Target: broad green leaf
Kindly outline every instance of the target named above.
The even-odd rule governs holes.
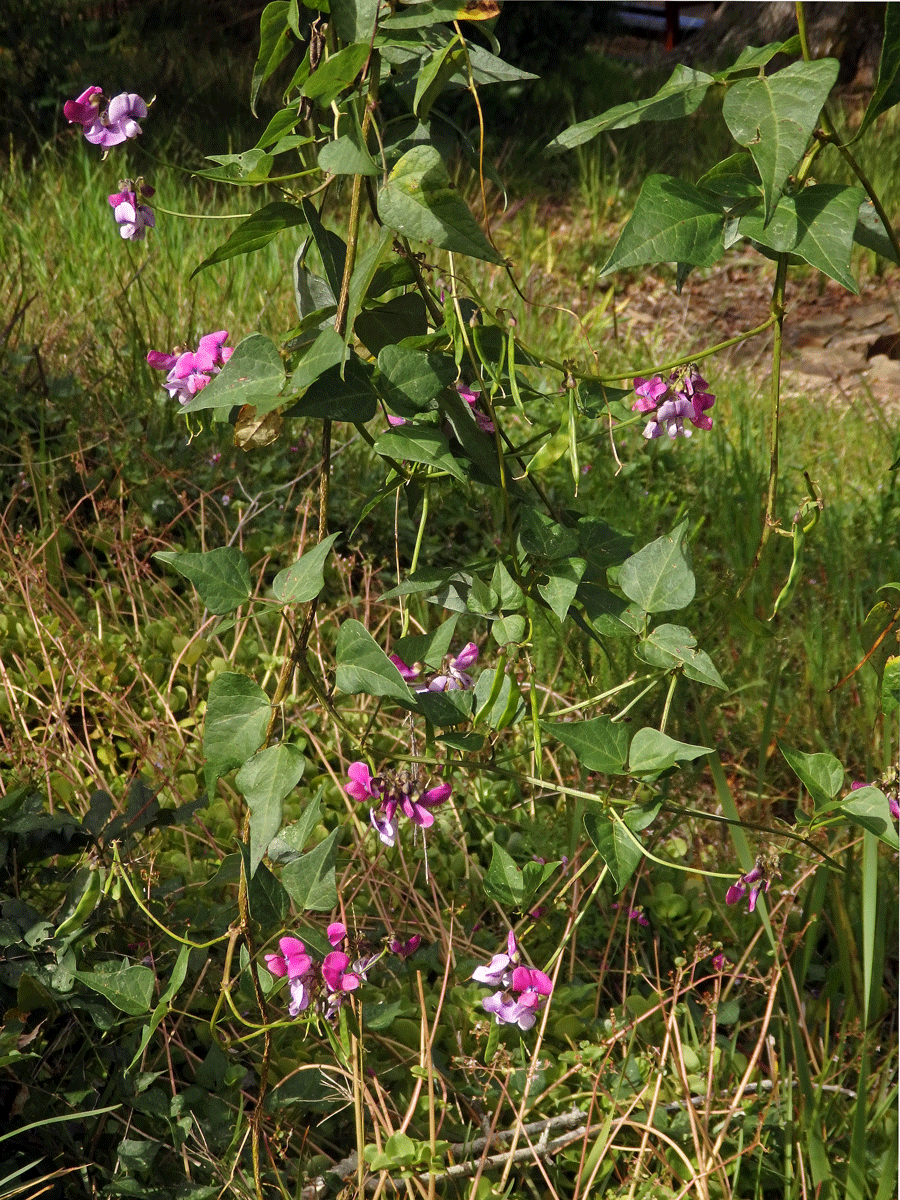
[[[434,670],[439,668],[445,655],[449,652],[458,619],[458,615],[453,615],[430,633],[418,635],[409,635],[398,639],[394,646],[394,652],[409,666],[420,662]]]
[[[546,732],[557,738],[572,750],[581,764],[588,770],[607,775],[625,774],[628,755],[629,729],[626,724],[614,721],[606,716],[602,715],[592,719],[567,722],[542,721],[541,725]]]
[[[340,366],[335,366],[326,371],[315,380],[300,399],[294,402],[285,412],[286,417],[304,416],[348,421],[363,424],[375,417],[377,398],[371,382],[373,368],[368,364],[362,363],[356,355],[352,355],[344,364],[342,377]]]
[[[309,270],[303,263],[308,247],[305,243],[297,250],[294,261],[294,288],[295,302],[301,322],[314,313],[329,309],[336,309],[337,301],[333,291],[327,280]],[[334,324],[334,313],[328,318],[323,318],[319,325],[320,329]]]
[[[669,624],[663,624],[655,628],[635,649],[637,656],[649,664],[670,671],[680,667],[686,677],[726,691],[726,685],[707,654],[696,649],[696,640],[687,628]]]
[[[240,852],[248,882],[247,894],[250,913],[254,920],[265,929],[282,927],[290,907],[290,898],[279,880],[263,862],[251,877],[249,867],[250,848],[239,842]]]
[[[523,875],[510,854],[495,841],[492,846],[492,859],[488,870],[483,879],[483,887],[489,897],[504,908],[521,908],[525,892]]]
[[[390,228],[406,236],[432,246],[502,265],[505,261],[490,244],[464,200],[451,183],[440,154],[431,145],[421,145],[408,150],[396,164],[378,195],[378,213],[381,220]]]
[[[440,692],[426,691],[410,695],[407,706],[418,713],[435,726],[444,727],[455,725],[468,720],[471,716],[474,705],[474,697],[472,692],[463,690]]]
[[[691,603],[695,593],[695,578],[686,558],[682,543],[687,527],[687,520],[683,520],[672,532],[645,546],[622,565],[616,581],[627,597],[638,604],[647,613],[681,609]]]
[[[692,761],[699,757],[713,752],[711,748],[679,742],[652,728],[644,728],[637,731],[632,739],[629,754],[629,769],[633,774],[658,773],[671,767],[680,761]]]
[[[270,76],[291,50],[293,42],[289,34],[287,21],[290,5],[289,0],[273,0],[264,8],[260,21],[260,46],[252,77],[250,99],[251,110],[256,117],[256,103],[261,86]]]
[[[343,622],[338,632],[336,648],[336,687],[349,694],[364,693],[396,700],[406,707],[412,707],[412,698],[409,687],[387,655],[359,621],[351,619]]]
[[[207,763],[207,772],[213,772],[213,780],[240,766],[258,750],[264,739],[271,713],[271,703],[265,692],[250,677],[225,671],[214,679],[209,690],[203,737],[203,750]]]
[[[317,101],[322,107],[327,108],[343,90],[351,85],[363,67],[370,53],[370,48],[367,42],[358,41],[331,55],[311,74],[303,85],[302,92],[306,96]]]
[[[900,261],[893,243],[871,201],[866,198],[860,205],[857,221],[853,236],[855,242],[900,266]]]
[[[547,582],[539,582],[536,589],[545,602],[561,622],[565,621],[569,608],[575,597],[586,566],[585,560],[577,557],[571,557],[567,559],[554,561],[547,571],[548,577]]]
[[[442,432],[433,426],[421,424],[408,423],[382,435],[376,440],[373,449],[376,453],[393,460],[420,463],[435,467],[460,480],[467,478],[450,452],[448,440]]]
[[[369,44],[375,31],[377,18],[380,6],[380,0],[331,0],[330,5],[331,22],[339,38],[345,43],[360,42]]]
[[[133,965],[118,968],[92,971],[72,971],[73,976],[94,991],[102,995],[120,1010],[131,1016],[139,1016],[148,1011],[152,1002],[155,979],[154,973],[150,968],[140,965]]]
[[[333,545],[341,533],[335,533],[325,538],[294,563],[277,574],[272,585],[274,595],[282,604],[295,603],[306,603],[319,595],[324,585],[324,566]]]
[[[463,47],[452,44],[436,50],[422,66],[418,74],[413,102],[413,110],[421,122],[427,122],[434,102],[445,88],[452,77],[459,71],[466,69],[466,52]]]
[[[358,259],[351,276],[348,290],[347,319],[345,341],[349,344],[356,320],[373,280],[379,271],[382,260],[393,243],[393,236],[390,230],[382,228],[374,241]]]
[[[305,224],[306,220],[300,207],[283,201],[268,204],[245,220],[235,229],[226,242],[216,248],[191,274],[191,278],[207,267],[234,257],[250,253],[264,246],[285,229]]]
[[[679,64],[665,85],[652,97],[615,106],[598,116],[569,127],[556,137],[548,146],[545,153],[553,155],[587,142],[605,130],[626,128],[643,121],[668,121],[682,118],[696,111],[713,81],[712,76]]]
[[[204,605],[211,614],[222,615],[232,612],[251,596],[251,583],[248,565],[242,552],[235,547],[221,547],[205,553],[185,553],[158,551],[154,553],[153,557],[170,565],[194,585]]]
[[[642,857],[639,839],[630,835],[621,819],[614,819],[597,806],[592,806],[584,813],[584,825],[587,833],[609,871],[617,892],[622,890],[635,871]]]
[[[335,232],[324,227],[316,207],[308,197],[304,197],[300,205],[322,262],[328,284],[335,299],[340,294],[346,259],[346,242]]]
[[[749,214],[740,219],[739,230],[741,234],[780,253],[796,254],[855,294],[859,290],[850,271],[850,259],[860,206],[866,195],[861,188],[819,183],[803,189],[794,196],[782,196],[767,225],[761,215]]]
[[[239,343],[230,359],[218,375],[181,408],[181,412],[193,412],[206,409],[227,408],[249,404],[255,406],[260,415],[281,403],[278,395],[285,383],[284,367],[279,352],[270,339],[260,334],[251,334]]]
[[[443,22],[451,23],[457,20],[479,21],[492,19],[500,13],[500,5],[494,0],[481,1],[475,4],[469,3],[465,0],[423,0],[425,2],[408,4],[393,11],[379,26],[385,33],[426,27]]]
[[[305,391],[321,376],[327,371],[340,364],[344,356],[344,340],[331,325],[323,329],[301,359],[290,380],[289,393],[293,396]]]
[[[767,219],[772,215],[789,175],[793,172],[806,149],[826,99],[837,77],[839,63],[834,59],[796,62],[772,75],[737,81],[729,88],[723,104],[723,117],[736,141],[749,149],[757,165],[763,185]]]
[[[521,510],[521,519],[520,542],[527,555],[537,560],[552,561],[572,556],[578,546],[578,537],[575,531],[562,525],[551,517],[530,506],[524,506]]]
[[[217,177],[238,183],[254,184],[264,182],[270,174],[274,161],[273,156],[260,149],[256,148],[238,154],[220,155],[207,155],[206,159],[219,163],[222,169],[195,173],[203,178]]]
[[[350,175],[377,176],[381,171],[362,143],[359,133],[355,129],[350,132],[326,144],[319,153],[318,164],[322,171],[332,175]]]
[[[610,414],[617,419],[626,419],[630,414],[630,404],[635,398],[631,390],[611,387],[596,380],[582,380],[577,380],[578,400],[582,410],[586,416],[593,418]]]
[[[519,644],[524,641],[527,625],[526,618],[517,614],[511,614],[500,617],[491,624],[491,635],[495,642],[501,647],[513,644]]]
[[[281,873],[281,882],[297,909],[318,912],[332,912],[338,900],[335,878],[335,862],[341,831],[340,827],[333,831],[312,850],[284,866]]]
[[[763,47],[748,46],[741,53],[737,60],[729,67],[715,73],[714,77],[717,81],[724,80],[741,71],[750,70],[757,70],[766,65],[778,54],[797,56],[800,52],[800,44],[799,39],[797,35],[781,43],[771,43]]]
[[[811,796],[817,808],[824,806],[836,796],[844,785],[845,771],[838,758],[826,753],[805,754],[779,741],[779,748],[787,761]]]
[[[895,2],[885,4],[885,24],[878,79],[857,136],[861,136],[873,121],[881,114],[900,102],[900,6]]]
[[[376,382],[389,407],[399,415],[410,421],[423,412],[437,409],[439,394],[456,379],[456,368],[452,358],[438,354],[431,354],[391,343],[383,348],[378,357],[379,374],[376,378]]]
[[[866,786],[851,793],[849,797],[840,803],[840,809],[851,821],[879,837],[884,843],[895,850],[900,846],[895,819],[891,815],[888,798],[875,786]]]
[[[259,751],[245,762],[235,777],[235,785],[244,796],[250,809],[250,842],[249,875],[254,875],[272,840],[281,828],[282,818],[282,803],[301,779],[305,768],[305,760],[299,747],[290,743],[282,742]]]
[[[301,119],[296,104],[277,111],[272,118],[257,143],[257,148],[268,149],[274,144],[293,131]]]
[[[427,314],[423,298],[417,293],[410,293],[397,297],[383,304],[368,308],[359,313],[352,330],[372,355],[378,356],[383,349],[401,342],[408,337],[423,336],[427,331]]]
[[[662,262],[678,262],[700,267],[712,265],[724,252],[724,217],[721,207],[706,193],[687,183],[667,176],[654,174],[645,179],[633,213],[602,270],[601,276],[622,268]]]
[[[283,860],[291,861],[302,854],[321,818],[321,796],[323,790],[320,785],[318,793],[306,806],[300,819],[284,827],[269,845],[269,857],[277,863]]]
[[[468,56],[474,83],[479,86],[501,83],[523,82],[538,79],[539,76],[514,66],[470,40],[467,46]],[[459,88],[467,88],[469,84],[468,71],[460,71],[453,81]]]

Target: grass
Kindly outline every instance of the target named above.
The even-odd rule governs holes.
[[[773,887],[762,922],[723,902],[728,880],[701,877],[700,869],[731,873],[747,847],[722,824],[695,822],[685,807],[791,827],[800,789],[778,755],[775,740],[836,755],[862,778],[874,778],[895,748],[878,714],[869,668],[831,692],[867,651],[859,630],[881,583],[900,577],[896,475],[882,469],[898,452],[889,416],[785,391],[783,521],[789,521],[809,470],[827,503],[808,544],[802,584],[771,639],[748,633],[726,597],[754,554],[767,468],[765,386],[737,363],[715,377],[715,427],[689,444],[645,446],[633,428],[618,435],[619,471],[600,423],[583,419],[579,505],[645,543],[688,517],[706,622],[700,641],[730,684],[721,706],[680,685],[666,725],[671,736],[718,747],[719,772],[689,768],[659,789],[666,806],[647,844],[669,867],[645,863],[617,896],[581,833],[578,793],[602,785],[566,752],[543,747],[542,788],[525,787],[505,766],[531,749],[525,724],[456,773],[453,805],[440,812],[428,847],[402,842],[396,858],[378,849],[344,792],[348,738],[370,728],[376,757],[408,753],[405,728],[361,698],[342,694],[331,712],[298,687],[285,702],[286,725],[306,742],[303,791],[285,801],[284,824],[310,819],[310,845],[339,832],[335,910],[367,945],[419,931],[424,944],[411,963],[384,959],[367,984],[363,1063],[346,1027],[331,1035],[286,1022],[273,1031],[263,1170],[272,1195],[295,1195],[356,1146],[356,1102],[368,1142],[389,1157],[392,1178],[436,1171],[441,1194],[566,1196],[833,1197],[848,1194],[848,1164],[858,1173],[855,1195],[874,1195],[896,1168],[896,882],[887,856],[844,838],[832,845],[841,873],[828,872],[800,844],[781,841],[784,883]],[[245,816],[244,796],[228,777],[205,805],[201,739],[209,683],[225,669],[251,675],[271,692],[286,648],[273,620],[257,610],[227,630],[203,612],[195,593],[151,560],[154,550],[240,545],[263,582],[298,556],[313,535],[318,429],[300,427],[272,454],[244,457],[223,425],[188,437],[144,357],[214,329],[277,335],[293,324],[291,236],[190,279],[191,270],[260,198],[191,182],[173,166],[152,169],[160,206],[211,220],[164,219],[143,246],[122,245],[104,201],[114,171],[76,141],[65,153],[9,160],[0,192],[2,285],[0,578],[7,598],[0,616],[0,813],[5,821],[3,937],[33,953],[25,982],[0,959],[7,1015],[0,1037],[3,1083],[20,1089],[22,1130],[0,1193],[47,1150],[37,1120],[118,1103],[122,1111],[63,1124],[53,1167],[59,1196],[157,1194],[254,1195],[247,1140],[261,1057],[241,1019],[258,1004],[249,976],[223,950],[236,903],[234,842]],[[529,302],[510,300],[522,341],[611,374],[665,354],[672,331],[619,323],[642,298],[638,279],[609,297],[598,270],[630,205],[650,147],[606,144],[577,163],[564,196],[530,197],[494,230]],[[91,833],[108,883],[71,961],[153,963],[155,999],[183,966],[187,984],[144,1048],[131,1017],[109,1008],[115,1032],[98,1038],[90,1004],[47,1007],[51,968],[33,912],[52,930],[80,893],[89,861],[78,837]],[[532,1040],[491,1042],[471,970],[503,945],[511,910],[484,889],[494,844],[523,866],[536,857],[569,860],[513,918],[533,960],[558,971],[551,1014]],[[397,628],[395,608],[379,600],[416,535],[412,518],[383,504],[333,558],[312,647],[326,669],[341,622],[357,617],[381,639]],[[635,665],[620,643],[564,642],[549,621],[519,671],[543,716],[619,680]],[[370,488],[370,455],[353,431],[337,429],[332,527],[350,529]],[[423,557],[479,555],[490,512],[444,508],[432,514]],[[479,1160],[515,1135],[555,1137],[575,1107],[575,1133],[523,1174]],[[747,594],[748,609],[766,617],[790,566],[786,547],[775,546]],[[324,954],[324,912],[261,918],[268,951],[283,924]],[[540,430],[559,426],[558,377],[530,373],[545,395],[528,409]],[[573,483],[564,459],[546,480],[554,504],[572,504]],[[470,1171],[451,1180],[432,1155],[443,1139]],[[476,265],[471,278],[479,294],[500,295],[503,273]],[[653,694],[631,711],[632,721],[657,725],[661,698]],[[48,1014],[34,1054],[19,1013]],[[198,944],[183,961],[154,920]],[[434,612],[411,600],[411,627],[434,625]],[[873,995],[865,1002],[865,954],[872,954]],[[137,1053],[139,1076],[121,1069]],[[138,156],[129,170],[151,176]]]

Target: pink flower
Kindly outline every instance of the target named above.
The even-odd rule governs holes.
[[[420,935],[415,934],[404,942],[395,937],[390,942],[388,948],[390,952],[399,956],[404,959],[410,957],[418,948],[422,940]]]
[[[83,125],[84,135],[89,142],[100,146],[105,150],[140,135],[142,131],[139,121],[147,117],[148,107],[141,97],[132,93],[121,93],[111,100],[107,109],[99,113],[92,125]]]
[[[98,118],[98,114],[100,101],[96,97],[102,96],[102,88],[96,86],[88,87],[75,101],[67,101],[64,105],[64,114],[69,123],[80,123],[83,128],[92,125]]]
[[[715,396],[703,390],[709,385],[692,364],[672,373],[666,383],[658,374],[649,379],[635,377],[635,391],[638,397],[632,406],[632,411],[653,413],[643,431],[644,438],[652,439],[666,434],[672,439],[678,436],[690,437],[693,433],[683,425],[686,419],[698,428],[708,431],[712,426],[712,418],[704,414],[715,403]]]
[[[348,772],[350,782],[345,785],[345,789],[352,798],[361,802],[369,799],[378,798],[380,794],[380,789],[376,787],[368,765],[362,762],[355,762],[350,765]]]
[[[228,361],[233,353],[233,348],[225,345],[228,335],[226,331],[220,331],[201,337],[196,353],[186,349],[171,355],[151,350],[146,357],[150,367],[169,371],[163,386],[173,398],[177,398],[184,405],[206,386]]]
[[[505,992],[498,992],[482,1001],[484,1010],[494,1015],[497,1024],[515,1024],[524,1031],[534,1026],[539,1009],[552,992],[553,983],[543,971],[518,965],[513,971],[511,984]]]
[[[390,660],[400,673],[404,680],[409,681],[416,678],[420,673],[420,669],[415,667],[410,667],[396,654],[390,654]]]
[[[279,940],[280,954],[270,954],[265,956],[266,966],[270,973],[279,978],[288,977],[292,999],[289,1009],[290,1016],[296,1016],[307,1008],[311,1000],[312,988],[315,978],[315,969],[311,958],[305,951],[304,943],[295,937],[287,936]]]
[[[380,799],[379,806],[370,808],[370,820],[385,845],[394,846],[398,832],[396,816],[398,810],[422,829],[430,827],[435,821],[430,810],[445,802],[451,794],[451,784],[441,783],[427,790],[422,790],[419,770],[386,771],[374,778],[365,762],[355,762],[348,769],[349,780],[344,789],[356,800],[362,802],[372,799]]]
[[[738,881],[729,888],[726,894],[726,904],[730,905],[740,902],[749,888],[748,905],[748,912],[754,912],[760,893],[769,891],[771,884],[771,875],[781,878],[776,862],[772,863],[761,855],[756,861],[755,867],[740,877]]]
[[[467,672],[467,668],[473,665],[478,658],[479,652],[477,645],[471,641],[454,657],[445,659],[445,672],[436,676],[429,682],[427,690],[439,692],[459,690],[470,690],[475,686],[474,681]]]
[[[336,948],[342,943],[347,936],[346,926],[340,922],[333,922],[327,928],[326,935],[331,945]]]
[[[109,203],[113,206],[115,219],[120,228],[119,231],[122,238],[132,240],[144,240],[146,228],[155,228],[155,217],[150,207],[142,203],[140,198],[154,194],[154,189],[144,186],[142,180],[137,188],[128,179],[121,183],[123,190],[108,197]]]
[[[479,966],[470,976],[478,982],[491,986],[501,985],[508,988],[512,981],[512,969],[519,963],[520,959],[515,934],[510,929],[507,941],[507,953],[495,954],[486,966]]]

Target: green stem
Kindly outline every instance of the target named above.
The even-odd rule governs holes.
[[[778,257],[771,307],[774,331],[772,362],[770,448],[770,466],[764,522],[758,546],[746,575],[736,592],[738,598],[745,592],[758,568],[765,548],[776,525],[776,513],[779,455],[780,391],[783,342],[783,326],[785,307],[785,289],[788,263],[787,256],[783,254]]]

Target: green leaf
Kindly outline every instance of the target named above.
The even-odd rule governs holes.
[[[194,173],[198,177],[208,179],[220,178],[227,181],[236,183],[253,184],[265,182],[271,172],[275,157],[260,149],[256,148],[237,154],[221,155],[217,156],[211,155],[205,156],[209,160],[219,163],[221,169],[214,169]]]
[[[682,541],[687,528],[687,520],[683,520],[672,532],[645,546],[624,562],[615,581],[628,598],[638,604],[647,614],[684,608],[692,601],[695,593],[695,579],[684,553]]]
[[[94,971],[72,971],[73,976],[94,991],[102,995],[120,1010],[131,1016],[137,1016],[147,1012],[151,1004],[155,979],[154,971],[144,966],[134,965]]]
[[[302,778],[306,763],[299,746],[282,742],[259,751],[244,763],[235,778],[235,785],[244,796],[250,809],[250,842],[249,875],[254,875],[272,840],[282,827],[282,802]]]
[[[637,656],[649,664],[671,671],[680,667],[686,677],[723,690],[728,689],[706,652],[695,650],[696,640],[687,628],[669,624],[663,624],[655,628],[635,649]]]
[[[637,731],[632,739],[629,754],[629,770],[635,774],[658,773],[671,767],[680,761],[692,761],[699,757],[713,752],[711,748],[678,742],[655,729],[645,728]]]
[[[395,700],[408,708],[413,707],[412,695],[408,686],[393,663],[360,622],[351,619],[343,622],[338,632],[336,648],[336,687],[349,694],[363,693]]]
[[[413,420],[424,411],[436,411],[438,395],[455,380],[457,373],[455,363],[448,356],[411,349],[401,345],[392,344],[384,347],[378,357],[379,375],[376,382],[388,405],[394,412],[408,420]]]
[[[577,557],[572,557],[567,559],[554,561],[547,571],[548,577],[547,582],[538,583],[537,590],[545,602],[561,622],[565,621],[570,606],[575,597],[586,566],[585,560]]]
[[[290,898],[281,883],[265,864],[261,863],[251,878],[249,867],[249,848],[240,842],[240,851],[248,881],[247,895],[250,912],[255,922],[265,929],[282,926],[290,908]]]
[[[318,912],[331,912],[337,904],[338,900],[335,878],[335,864],[338,845],[342,831],[340,827],[334,830],[312,850],[284,866],[281,873],[281,882],[297,909]]]
[[[645,180],[633,212],[601,272],[601,276],[622,268],[662,262],[679,262],[701,267],[712,265],[724,252],[724,217],[721,207],[705,192],[687,183],[667,176],[653,174]]]
[[[377,397],[371,382],[373,370],[371,365],[362,362],[353,354],[343,365],[343,378],[340,366],[334,366],[319,376],[307,389],[302,397],[290,405],[284,415],[290,417],[303,416],[349,421],[363,425],[374,417],[377,406]]]
[[[418,293],[409,293],[397,297],[383,304],[366,309],[357,315],[354,325],[354,332],[371,354],[378,356],[381,351],[409,337],[418,337],[427,333],[427,313],[423,299]]]
[[[838,758],[826,753],[806,754],[779,742],[779,749],[814,801],[816,808],[824,806],[835,797],[844,785],[845,771]]]
[[[572,750],[581,764],[588,770],[607,775],[625,774],[628,754],[629,730],[626,724],[614,721],[606,716],[602,715],[592,719],[567,722],[541,722],[542,728],[548,733],[557,738]]]
[[[467,54],[463,47],[451,43],[437,50],[421,65],[417,78],[412,110],[423,124],[428,121],[432,106],[441,93],[456,73],[466,69]]]
[[[584,813],[584,825],[587,833],[609,871],[617,893],[623,889],[642,859],[640,844],[636,837],[630,836],[621,819],[617,820],[608,815],[598,806],[592,806]]]
[[[358,41],[332,55],[317,68],[304,83],[302,93],[306,96],[317,101],[322,107],[328,108],[343,90],[351,85],[362,69],[369,55],[370,49],[368,42]]]
[[[268,204],[245,220],[237,227],[225,243],[217,247],[191,274],[191,279],[208,266],[259,250],[285,229],[306,224],[302,210],[296,205],[281,201]]]
[[[464,481],[466,477],[450,451],[447,439],[441,431],[430,425],[408,423],[381,435],[372,447],[376,453],[393,460],[426,464],[442,470],[453,477]]]
[[[444,22],[451,23],[457,20],[481,20],[478,7],[473,7],[464,0],[417,0],[417,2],[406,5],[391,12],[379,25],[379,30],[387,33],[399,30],[408,30],[426,27]],[[497,15],[489,12],[488,17]]]
[[[378,196],[378,215],[387,226],[403,235],[436,247],[502,265],[505,261],[490,244],[464,200],[452,185],[440,154],[430,145],[414,146],[400,158]]]
[[[381,172],[363,143],[360,131],[352,126],[347,133],[326,144],[319,153],[318,164],[321,170],[332,175],[351,175],[376,176]]]
[[[875,786],[867,786],[854,792],[838,806],[848,819],[877,836],[887,845],[896,851],[900,847],[895,820],[891,815],[888,798]]]
[[[337,366],[342,362],[345,351],[344,340],[331,325],[327,325],[320,333],[301,359],[290,380],[289,391],[291,395],[296,395],[305,391],[321,376],[327,371]]]
[[[900,261],[896,249],[871,201],[866,198],[860,205],[857,222],[853,236],[855,242],[900,266]]]
[[[888,658],[885,664],[881,684],[881,705],[884,716],[890,718],[900,707],[900,656],[893,656]]]
[[[860,206],[866,195],[861,188],[821,183],[805,188],[794,196],[782,196],[767,225],[757,214],[744,215],[738,226],[740,234],[781,253],[796,254],[855,294],[859,290],[850,271],[850,259]]]
[[[287,135],[291,134],[301,119],[296,105],[292,105],[276,112],[258,141],[257,148],[268,149]]]
[[[398,639],[394,646],[394,652],[409,666],[420,662],[435,671],[439,668],[445,655],[449,652],[458,619],[455,614],[429,633],[420,635],[409,635]]]
[[[287,24],[287,16],[290,5],[289,0],[273,0],[264,8],[260,21],[260,46],[251,81],[250,106],[254,116],[256,116],[256,102],[263,83],[267,80],[290,51],[292,43]]]
[[[757,165],[763,185],[767,219],[771,217],[788,177],[795,169],[806,148],[818,120],[823,105],[837,77],[839,64],[834,58],[794,63],[772,75],[737,81],[728,90],[723,105],[723,117],[736,141],[749,149]]]
[[[446,727],[462,723],[470,718],[474,705],[474,696],[472,692],[460,690],[443,692],[426,691],[412,694],[406,705],[418,713],[435,726]]]
[[[325,538],[294,563],[277,574],[272,585],[274,595],[282,604],[295,603],[306,603],[319,595],[324,585],[324,566],[333,545],[341,533],[335,533]]]
[[[887,3],[885,7],[885,24],[878,78],[874,92],[870,100],[857,136],[861,136],[869,126],[879,115],[900,102],[900,6],[896,3]]]
[[[505,672],[500,668],[486,668],[479,676],[474,693],[475,703],[478,707],[477,720],[498,731],[517,723],[524,714],[525,706],[518,683],[513,675]],[[493,702],[489,703],[496,684],[498,669],[501,677],[498,690]]]
[[[380,7],[380,0],[331,0],[330,5],[331,21],[338,36],[344,43],[360,42],[369,44],[375,32],[377,15]]]
[[[205,553],[183,553],[164,551],[156,551],[152,557],[168,564],[193,584],[207,610],[214,615],[223,615],[232,612],[249,599],[252,590],[248,565],[242,552],[235,547],[221,547]]]
[[[239,343],[230,359],[218,375],[181,408],[181,412],[193,412],[208,409],[229,408],[247,404],[256,406],[258,416],[278,406],[282,401],[279,394],[285,383],[284,367],[278,350],[270,339],[260,334],[251,334]]]
[[[492,846],[492,859],[488,870],[484,877],[483,886],[486,893],[491,899],[505,908],[521,908],[525,893],[524,882],[522,873],[509,853],[495,841]]]
[[[653,97],[619,105],[598,116],[569,127],[556,137],[548,146],[545,153],[554,155],[589,141],[605,130],[626,128],[643,121],[668,121],[682,118],[696,111],[713,81],[713,76],[678,64],[669,80]]]
[[[207,763],[207,773],[213,772],[213,780],[240,766],[258,750],[265,737],[271,713],[271,703],[265,692],[250,677],[225,671],[214,679],[209,690],[203,737],[203,750]]]
[[[294,292],[295,302],[301,322],[314,313],[329,309],[336,310],[337,302],[330,285],[327,280],[315,274],[306,267],[303,262],[308,248],[308,241],[297,250],[294,261]],[[321,329],[334,324],[334,311],[328,317],[324,317],[316,328]]]

